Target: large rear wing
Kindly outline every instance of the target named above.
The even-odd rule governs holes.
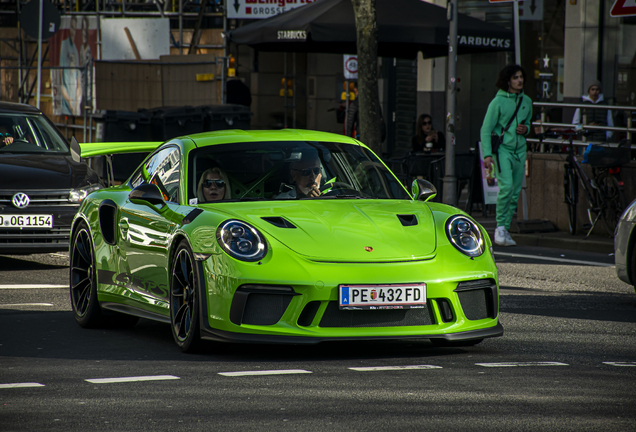
[[[143,153],[152,152],[164,142],[108,142],[86,143],[78,143],[71,143],[72,154],[77,152],[79,157],[86,158],[101,156],[105,156],[107,165],[107,182],[109,187],[114,184],[114,174],[112,160],[112,155],[116,154],[137,153]],[[74,158],[77,156],[74,154]]]

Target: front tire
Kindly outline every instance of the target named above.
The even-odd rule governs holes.
[[[170,292],[170,313],[172,333],[176,343],[183,352],[198,352],[203,344],[200,335],[199,292],[198,273],[193,253],[187,241],[183,240],[177,248],[172,265]]]
[[[70,295],[74,316],[79,325],[85,328],[92,328],[101,326],[104,322],[104,317],[100,306],[97,299],[97,290],[96,269],[94,249],[89,230],[87,225],[82,221],[75,230],[71,241],[70,250]]]

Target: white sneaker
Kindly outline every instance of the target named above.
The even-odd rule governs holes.
[[[502,226],[496,228],[495,233],[495,244],[502,246],[515,246],[516,242],[512,239],[508,231]]]

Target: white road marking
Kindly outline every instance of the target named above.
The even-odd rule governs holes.
[[[0,285],[0,289],[60,289],[60,288],[64,289],[68,289],[70,285],[57,285],[37,284],[17,284],[13,285]]]
[[[295,374],[308,374],[313,372],[305,370],[297,369],[291,369],[289,370],[274,370],[252,371],[225,372],[220,372],[219,375],[226,376],[253,376],[272,375]]]
[[[561,258],[546,257],[542,256],[521,254],[501,252],[494,252],[495,255],[510,257],[523,258],[550,261],[569,263],[576,264],[580,264],[594,266],[613,267],[616,265],[612,264],[576,260]]]
[[[512,362],[490,363],[475,363],[476,365],[486,367],[516,367],[539,366],[568,366],[568,364],[559,362],[552,362],[546,361],[548,362]]]
[[[36,387],[42,387],[45,385],[43,384],[31,382],[29,383],[24,382],[26,383],[12,383],[0,384],[0,388],[17,388]]]
[[[402,370],[406,370],[429,369],[441,369],[441,366],[429,365],[409,365],[405,366],[389,366],[367,367],[351,367],[347,369],[358,371],[383,371]]]
[[[92,383],[99,384],[111,383],[132,382],[148,381],[169,380],[175,380],[181,378],[176,376],[170,375],[158,375],[156,376],[144,376],[128,377],[108,378],[86,379],[85,381]]]
[[[0,304],[0,308],[7,307],[26,306],[54,306],[53,304],[47,303],[22,303],[18,304]]]
[[[615,366],[624,367],[636,367],[636,362],[603,362],[603,364]]]

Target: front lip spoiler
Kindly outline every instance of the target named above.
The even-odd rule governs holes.
[[[423,334],[419,335],[397,336],[384,336],[344,337],[313,337],[291,336],[251,334],[229,332],[211,328],[207,324],[201,328],[201,337],[203,339],[221,342],[277,344],[315,344],[328,341],[351,341],[356,340],[360,341],[371,340],[395,340],[418,339],[432,339],[445,340],[450,342],[478,340],[486,338],[503,336],[503,326],[499,322],[494,326],[489,328],[450,334],[437,334],[431,335]]]

